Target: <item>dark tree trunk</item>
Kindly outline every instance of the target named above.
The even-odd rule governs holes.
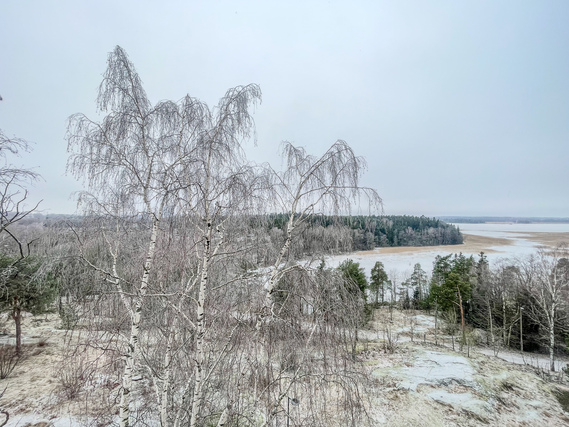
[[[465,330],[465,320],[464,311],[461,294],[460,290],[457,285],[457,290],[459,301],[460,312],[461,316],[461,320],[462,336],[460,347],[461,351],[466,341]]]
[[[14,322],[15,320],[16,330],[16,354],[19,356],[21,353],[21,310],[18,306],[13,309],[12,315]]]

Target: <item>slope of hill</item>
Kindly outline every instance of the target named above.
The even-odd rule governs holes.
[[[569,425],[569,414],[564,411],[556,396],[567,396],[569,392],[566,379],[562,373],[553,375],[529,365],[510,363],[501,358],[485,354],[488,350],[475,344],[476,332],[470,335],[469,344],[461,352],[451,336],[439,333],[435,345],[434,318],[426,314],[384,309],[379,309],[366,329],[361,332],[361,338],[357,348],[357,356],[361,370],[369,379],[367,388],[362,391],[362,402],[366,407],[369,425],[406,426],[501,426],[508,425],[531,426],[537,425],[560,426]],[[30,316],[25,319],[27,357],[18,365],[7,379],[0,380],[0,386],[6,389],[0,401],[0,408],[11,414],[7,426],[60,426],[107,425],[115,417],[102,402],[116,394],[119,384],[104,378],[104,359],[95,364],[80,363],[81,356],[70,353],[69,342],[81,339],[81,334],[58,329],[59,319],[53,315],[34,318]],[[291,413],[291,426],[302,412],[302,401]],[[11,324],[6,323],[7,333],[2,339],[5,344],[10,344]],[[95,396],[100,396],[101,405],[93,405]],[[89,412],[85,412],[85,400],[90,399]]]

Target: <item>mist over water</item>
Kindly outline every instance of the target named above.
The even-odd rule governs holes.
[[[381,261],[390,277],[395,275],[398,283],[410,276],[416,263],[420,263],[423,270],[430,276],[436,255],[444,256],[461,252],[466,255],[473,255],[477,259],[480,252],[484,252],[491,266],[502,260],[520,258],[534,254],[543,244],[538,238],[545,236],[550,236],[554,233],[566,233],[566,240],[569,244],[569,224],[565,223],[546,224],[538,223],[527,224],[509,223],[484,223],[482,224],[453,224],[459,227],[465,237],[466,243],[461,245],[422,247],[378,248],[373,251],[358,252],[329,257],[325,260],[328,267],[336,267],[346,259],[352,259],[363,267],[369,279],[371,269],[377,261]],[[502,241],[492,244],[491,242],[481,247],[468,244],[468,235],[490,238],[507,239],[506,243]],[[562,241],[564,236],[560,236]]]

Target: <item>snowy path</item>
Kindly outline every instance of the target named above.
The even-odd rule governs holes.
[[[549,357],[546,355],[524,352],[522,355],[520,352],[514,352],[507,350],[500,350],[496,356],[492,348],[484,348],[478,347],[475,351],[490,356],[494,356],[511,363],[522,365],[528,365],[547,370],[549,370]],[[564,359],[555,359],[555,370],[558,372],[569,363],[569,361]]]

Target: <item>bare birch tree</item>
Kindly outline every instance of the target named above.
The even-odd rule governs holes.
[[[16,235],[10,226],[19,222],[30,214],[36,211],[41,201],[30,207],[25,206],[29,195],[26,186],[41,178],[38,174],[30,169],[14,166],[9,159],[10,156],[17,156],[23,151],[25,152],[30,150],[30,144],[26,141],[20,138],[14,137],[8,137],[0,128],[0,234],[7,235],[16,245],[20,260],[28,254],[26,246]]]
[[[338,140],[319,158],[310,155],[301,147],[296,147],[288,142],[283,142],[283,155],[287,166],[284,172],[272,172],[275,210],[288,213],[284,242],[271,268],[265,288],[266,295],[264,304],[259,316],[258,329],[266,319],[274,316],[274,304],[273,297],[277,282],[291,269],[297,268],[296,264],[288,264],[288,256],[294,237],[295,230],[312,216],[324,213],[330,214],[347,213],[363,199],[365,206],[374,210],[381,208],[381,199],[375,190],[360,185],[360,176],[365,167],[365,159],[355,156],[353,151],[345,141]]]
[[[539,325],[540,329],[545,331],[547,346],[549,353],[550,370],[555,371],[555,350],[557,330],[561,323],[561,317],[566,310],[569,293],[569,252],[567,246],[560,246],[550,250],[540,250],[535,257],[530,258],[520,264],[519,277],[522,285],[530,296],[533,303],[526,311],[534,322]]]
[[[180,128],[189,123],[199,130],[202,118],[194,113],[201,108],[188,108],[194,105],[194,101],[188,97],[182,101],[180,106],[168,101],[159,103],[153,107],[147,97],[139,77],[123,49],[117,46],[109,55],[107,69],[99,89],[97,104],[100,111],[108,113],[101,122],[94,121],[81,114],[74,115],[69,119],[68,136],[70,156],[68,168],[76,177],[84,178],[89,190],[81,195],[80,200],[89,212],[113,220],[118,228],[124,226],[124,220],[139,220],[146,227],[141,231],[147,235],[147,243],[143,262],[140,269],[138,284],[131,289],[132,298],[128,298],[123,289],[128,280],[122,276],[118,262],[120,258],[120,240],[107,239],[108,254],[111,261],[107,266],[98,265],[98,260],[90,261],[93,267],[99,269],[115,287],[131,319],[130,336],[124,350],[124,368],[120,406],[120,426],[128,426],[130,415],[130,394],[139,351],[139,339],[142,310],[153,266],[156,245],[164,213],[170,210],[180,185],[178,173],[184,168],[188,153],[184,144],[185,133],[180,132]]]
[[[193,375],[188,379],[184,394],[191,393],[189,424],[193,426],[199,422],[202,409],[204,382],[208,374],[205,347],[207,297],[211,289],[222,284],[212,284],[212,262],[217,257],[228,255],[222,251],[225,241],[224,223],[243,206],[252,204],[256,199],[249,190],[257,182],[254,169],[246,165],[241,144],[250,134],[254,124],[248,108],[260,100],[260,89],[254,85],[231,89],[214,110],[188,95],[177,103],[166,101],[152,106],[145,93],[140,78],[123,50],[118,46],[109,56],[107,71],[99,89],[98,108],[108,115],[99,123],[79,114],[71,116],[68,135],[70,152],[69,171],[86,180],[89,190],[81,195],[81,201],[94,213],[104,216],[107,229],[103,233],[107,246],[107,265],[100,265],[99,260],[86,260],[113,284],[131,319],[130,333],[124,351],[124,366],[120,407],[120,426],[128,426],[130,422],[130,396],[139,359],[143,306],[150,304],[147,294],[151,288],[159,300],[165,301],[165,309],[174,310],[169,328],[164,332],[167,338],[165,359],[161,369],[156,374],[156,384],[161,383],[159,396],[162,424],[167,425],[175,419],[169,416],[172,384],[171,366],[176,330],[184,323],[190,326],[195,339],[192,356]],[[189,227],[189,231],[179,230],[189,238],[185,248],[194,251],[180,268],[188,272],[185,281],[174,290],[168,283],[150,283],[153,277],[158,277],[154,267],[173,255],[159,249],[161,260],[155,261],[158,241],[172,237],[169,223],[174,220],[184,227]],[[133,266],[120,265],[130,262],[136,265],[139,256],[123,258],[125,240],[121,237],[130,224],[140,224],[147,241],[137,285],[124,272]],[[195,311],[190,311],[191,319],[185,313],[189,301],[196,301]],[[116,223],[115,231],[108,229],[109,218]]]
[[[266,281],[262,289],[264,296],[260,307],[257,311],[256,329],[260,337],[260,362],[266,366],[271,386],[264,392],[266,409],[263,425],[270,425],[278,414],[291,389],[303,384],[302,378],[313,375],[336,380],[341,386],[347,386],[341,373],[346,371],[328,366],[326,356],[321,363],[314,360],[313,355],[315,351],[325,353],[338,331],[344,342],[352,344],[352,339],[345,340],[347,334],[352,334],[357,328],[361,311],[351,304],[352,295],[339,296],[337,310],[347,319],[355,315],[354,322],[333,326],[331,314],[320,304],[332,295],[336,297],[342,294],[343,281],[339,278],[330,282],[332,288],[321,288],[322,294],[305,300],[312,311],[311,316],[303,316],[302,312],[296,314],[305,333],[290,331],[290,322],[294,322],[282,303],[283,292],[290,296],[290,290],[280,288],[291,274],[299,275],[309,282],[314,281],[309,278],[319,274],[308,264],[303,265],[293,257],[293,247],[302,227],[310,218],[320,214],[349,213],[361,200],[366,208],[377,209],[381,208],[381,200],[374,190],[360,185],[360,175],[365,166],[364,160],[356,156],[345,141],[337,141],[320,158],[309,155],[304,149],[285,142],[283,146],[283,156],[286,162],[284,173],[271,170],[272,186],[268,209],[288,214],[280,247],[266,274]],[[285,375],[280,374],[271,367],[275,341],[285,343],[290,348],[304,349],[294,371]],[[315,331],[320,331],[317,341],[314,337]],[[350,392],[346,396],[355,397]]]
[[[99,90],[98,108],[107,114],[99,123],[79,114],[71,117],[69,128],[69,171],[85,180],[89,190],[81,194],[80,200],[98,226],[97,242],[89,248],[79,231],[76,236],[83,244],[83,260],[114,288],[108,300],[120,301],[130,321],[122,346],[123,367],[119,408],[120,426],[128,426],[137,422],[132,407],[134,386],[152,386],[155,398],[150,402],[163,426],[215,424],[221,426],[242,419],[260,419],[267,425],[280,415],[289,391],[308,378],[320,378],[323,384],[329,381],[345,391],[351,403],[357,400],[357,384],[343,356],[343,343],[360,319],[362,299],[351,298],[334,278],[321,282],[323,276],[310,269],[298,269],[289,256],[299,226],[315,214],[346,211],[361,197],[375,207],[381,202],[374,190],[359,187],[359,172],[364,165],[345,142],[339,140],[320,159],[307,155],[304,150],[285,143],[287,170],[281,173],[247,164],[242,145],[255,133],[251,109],[261,98],[260,88],[254,84],[230,89],[214,109],[188,95],[178,102],[165,101],[152,106],[144,91],[139,77],[124,51],[118,46],[109,56],[108,67]],[[250,223],[261,220],[264,213],[285,210],[289,216],[280,249],[263,251],[272,237],[261,236]],[[325,357],[314,372],[301,363],[290,363],[282,356],[289,347],[297,348],[303,363],[325,348],[324,354],[341,353],[331,364]],[[296,271],[305,285],[283,302],[280,287]],[[266,271],[258,268],[259,251],[271,267]],[[264,320],[281,319],[279,325]]]
[[[260,100],[260,91],[257,85],[250,85],[229,90],[215,109],[206,115],[207,130],[197,137],[195,143],[197,162],[187,174],[181,201],[182,207],[190,213],[190,220],[194,218],[199,248],[195,251],[199,261],[196,276],[198,291],[196,302],[194,375],[189,425],[193,427],[200,423],[204,393],[204,382],[211,373],[212,366],[206,362],[206,301],[213,288],[223,287],[239,279],[234,276],[220,282],[212,280],[212,263],[228,258],[225,226],[231,219],[251,212],[249,209],[254,205],[259,187],[263,187],[262,174],[257,175],[254,169],[246,164],[241,143],[249,137],[253,128],[253,121],[249,111],[249,107]],[[227,416],[220,417],[220,422]],[[233,250],[239,252],[234,245]],[[246,245],[240,250],[246,250]]]

